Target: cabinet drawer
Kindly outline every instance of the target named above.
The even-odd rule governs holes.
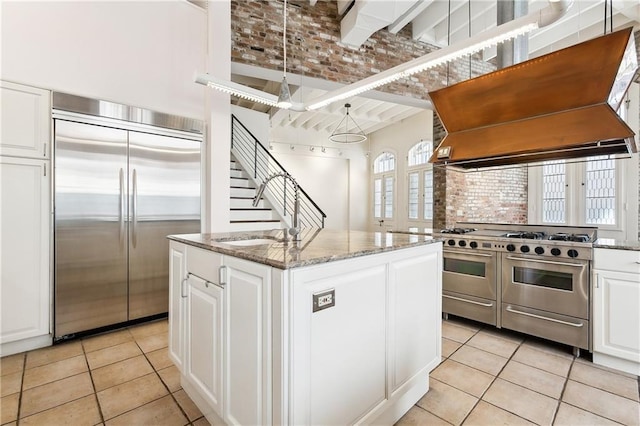
[[[219,284],[219,269],[222,264],[222,255],[211,251],[197,248],[191,246],[187,246],[187,272],[214,283]]]
[[[609,270],[623,272],[640,273],[640,251],[596,248],[594,250],[594,269]]]

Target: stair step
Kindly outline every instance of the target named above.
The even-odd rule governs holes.
[[[275,230],[279,230],[283,227],[278,221],[272,222],[254,222],[249,221],[245,222],[230,222],[230,232],[249,231]]]
[[[247,175],[243,172],[245,171],[232,169],[230,171],[230,177],[233,178],[246,178],[248,179]]]
[[[276,219],[268,219],[264,220],[233,220],[229,222],[234,224],[239,223],[279,223],[280,221]]]
[[[231,208],[230,211],[230,221],[268,221],[275,220],[273,211],[268,208],[255,208],[235,209]]]
[[[231,177],[230,182],[230,186],[233,187],[243,187],[255,189],[255,187],[251,181],[247,178],[245,178]]]
[[[255,196],[256,191],[255,188],[239,187],[232,187],[234,186],[230,187],[230,196],[233,197],[238,197],[249,198],[253,199]]]
[[[252,208],[253,197],[231,197],[230,202],[230,206],[233,210],[233,208]],[[256,207],[259,208],[265,208],[265,204],[262,198]]]

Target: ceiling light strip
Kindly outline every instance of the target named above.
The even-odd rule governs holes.
[[[278,103],[278,98],[274,95],[239,84],[229,81],[215,78],[208,74],[197,74],[195,77],[195,82],[208,86],[219,91],[245,99],[275,107]]]

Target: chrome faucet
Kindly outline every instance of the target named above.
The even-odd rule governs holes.
[[[265,190],[268,183],[273,179],[277,177],[282,177],[286,180],[289,179],[294,187],[294,204],[293,225],[288,231],[291,236],[293,241],[300,241],[300,236],[299,213],[300,208],[299,195],[299,188],[295,179],[287,172],[282,172],[278,173],[274,173],[268,176],[260,185],[257,190],[252,203],[253,207],[257,207],[258,204]]]

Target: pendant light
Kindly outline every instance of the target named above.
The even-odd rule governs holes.
[[[359,143],[367,140],[367,137],[359,126],[349,114],[349,108],[352,106],[348,103],[345,104],[346,112],[345,117],[342,119],[329,138],[333,142],[349,144],[350,143]]]
[[[284,59],[283,64],[283,78],[281,83],[279,95],[278,100],[276,106],[283,109],[287,109],[291,108],[292,104],[291,96],[290,91],[288,84],[286,80],[287,58],[286,38],[287,20],[287,0],[284,0],[283,17],[283,55]]]

